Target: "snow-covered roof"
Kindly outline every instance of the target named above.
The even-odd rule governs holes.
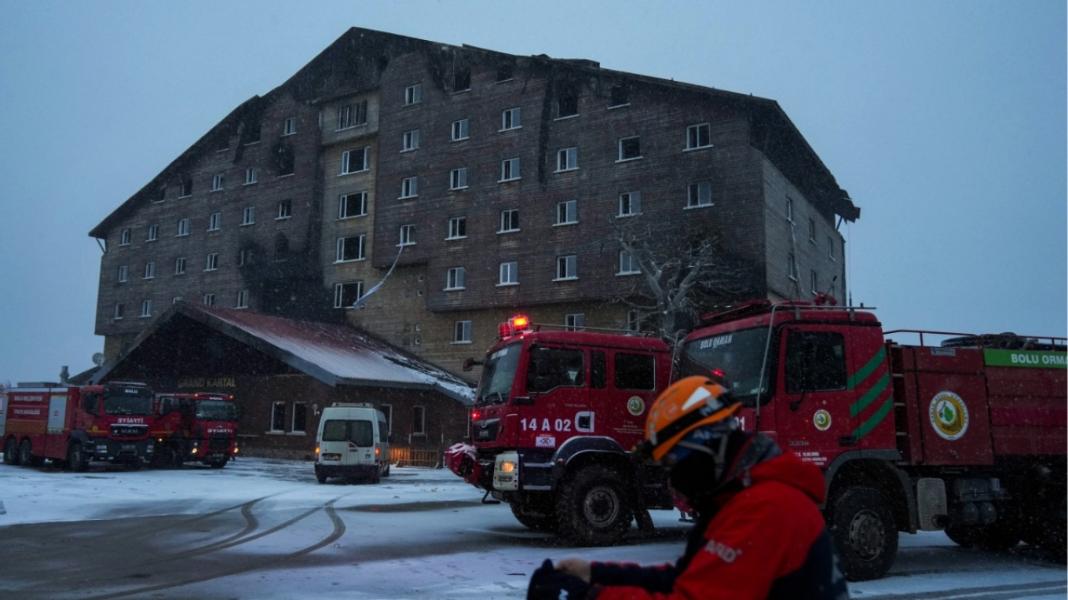
[[[193,319],[232,338],[273,356],[282,362],[329,385],[357,385],[425,389],[434,389],[467,405],[473,401],[474,391],[465,381],[445,370],[403,352],[389,344],[347,324],[329,323],[290,319],[244,310],[210,307],[179,302],[164,314],[138,337],[131,351],[164,323],[180,315]],[[106,366],[93,378],[102,381],[118,362]]]

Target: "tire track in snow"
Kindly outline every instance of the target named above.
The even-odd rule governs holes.
[[[886,594],[874,596],[859,596],[854,593],[853,597],[865,600],[1010,600],[1021,598],[1063,593],[1068,590],[1068,585],[1063,581],[1052,581],[964,588],[957,588],[949,590],[896,594]]]

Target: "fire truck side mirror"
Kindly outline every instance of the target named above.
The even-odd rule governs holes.
[[[471,371],[473,367],[477,365],[480,366],[484,364],[483,361],[476,360],[472,357],[468,357],[462,364],[462,369],[465,373]]]

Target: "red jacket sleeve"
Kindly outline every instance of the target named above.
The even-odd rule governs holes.
[[[793,488],[775,483],[757,486],[744,490],[732,499],[709,524],[705,534],[705,545],[693,558],[685,570],[678,575],[670,592],[654,592],[642,587],[628,586],[605,586],[597,590],[597,600],[664,599],[764,599],[777,578],[798,568],[803,563],[812,544],[824,527],[823,518],[812,501]]]

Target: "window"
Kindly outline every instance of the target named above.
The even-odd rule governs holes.
[[[416,83],[405,88],[404,97],[404,105],[411,105],[420,103],[422,99],[422,95],[421,84]]]
[[[158,224],[152,224],[147,228],[147,232],[146,241],[151,242],[157,241],[158,238],[159,228]]]
[[[500,223],[497,233],[507,233],[519,231],[519,213],[518,209],[505,209],[500,212]]]
[[[120,320],[124,318],[124,303],[116,303],[114,306],[113,319]]]
[[[117,278],[118,282],[123,283],[128,282],[128,265],[121,265],[118,267]]]
[[[235,308],[242,309],[248,308],[248,298],[249,294],[248,290],[238,290],[235,306]]]
[[[471,327],[472,323],[469,319],[462,321],[456,321],[454,324],[453,344],[469,344],[472,342],[471,333]]]
[[[827,236],[827,241],[828,257],[832,262],[836,262],[835,243],[831,236]]]
[[[453,217],[448,220],[448,233],[447,240],[461,239],[466,237],[466,217]]]
[[[528,392],[546,392],[560,386],[583,386],[585,379],[585,371],[582,350],[577,350],[539,346],[532,346],[529,352],[530,356],[527,377],[526,388]]]
[[[364,171],[368,169],[368,147],[347,150],[342,152],[340,175],[344,175]]]
[[[569,331],[579,331],[585,328],[585,318],[583,313],[565,314],[565,329]]]
[[[623,161],[641,158],[640,139],[637,135],[632,137],[620,138],[618,144],[618,161]]]
[[[578,115],[578,96],[576,91],[572,89],[564,89],[557,100],[557,118],[566,118]]]
[[[123,228],[120,233],[120,246],[125,246],[130,245],[132,236],[130,228]]]
[[[577,255],[557,256],[556,267],[556,281],[563,280],[570,280],[577,279]]]
[[[465,271],[464,267],[454,267],[448,269],[446,278],[445,291],[462,290],[465,288]]]
[[[148,261],[145,265],[143,278],[147,280],[150,279],[154,279],[156,272],[156,265],[154,261]]]
[[[269,431],[274,432],[280,432],[284,431],[284,424],[286,403],[283,401],[277,401],[272,403],[271,418],[270,420]]]
[[[282,135],[285,136],[292,135],[296,133],[296,119],[293,117],[289,117],[284,120],[283,127],[283,131]]]
[[[793,202],[792,198],[786,196],[785,207],[785,212],[786,220],[792,223],[794,219]]]
[[[336,247],[336,262],[345,262],[365,259],[365,235],[357,235],[359,236],[343,237],[337,238]]]
[[[605,352],[598,350],[591,350],[590,355],[590,387],[596,389],[604,389],[606,386],[606,372],[607,370]]]
[[[708,207],[713,205],[712,198],[712,190],[710,181],[692,183],[688,187],[688,191],[686,208]]]
[[[619,253],[619,267],[617,275],[631,275],[638,274],[641,272],[637,261],[632,254],[632,253],[622,249]]]
[[[221,212],[214,212],[209,216],[209,220],[208,231],[218,231],[221,227]]]
[[[469,67],[463,67],[454,69],[454,74],[453,91],[456,92],[470,90],[471,84],[471,71]]]
[[[181,275],[185,274],[186,270],[186,257],[176,257],[175,262],[174,275]]]
[[[146,318],[151,317],[152,311],[152,304],[151,300],[147,299],[142,301],[141,307],[141,311],[140,318]]]
[[[245,177],[245,181],[244,185],[249,185],[257,183],[257,169],[252,167],[246,168]]]
[[[161,186],[158,190],[157,194],[155,198],[153,198],[153,202],[163,202],[166,198],[166,194],[167,186]]]
[[[290,175],[294,174],[294,154],[292,148],[287,144],[280,144],[275,147],[272,157],[273,164],[279,177]]]
[[[655,389],[655,361],[652,355],[617,352],[614,359],[615,375],[614,381],[616,389],[649,390]]]
[[[181,177],[180,186],[180,190],[179,197],[187,197],[192,195],[193,191],[193,182],[192,178],[188,176]]]
[[[688,150],[711,147],[710,136],[710,124],[705,123],[687,126],[686,139],[686,149]]]
[[[402,138],[402,145],[401,152],[408,152],[419,148],[420,136],[419,129],[404,131]]]
[[[202,297],[202,303],[206,306],[212,307],[215,306],[216,298],[215,293],[205,293]]]
[[[238,266],[244,266],[253,262],[253,251],[250,249],[240,249],[238,257]]]
[[[188,236],[190,233],[190,218],[184,218],[177,221],[177,230],[176,237]]]
[[[246,226],[251,225],[255,223],[255,206],[248,206],[243,209],[242,220],[241,225]]]
[[[224,178],[224,174],[214,174],[212,180],[211,192],[220,191],[223,189]]]
[[[514,76],[514,65],[510,63],[498,65],[496,76],[496,82],[499,83],[511,80]]]
[[[383,413],[385,417],[385,422],[386,434],[391,433],[392,431],[392,406],[388,404],[383,404],[378,407]],[[383,436],[382,435],[383,439],[389,439]]]
[[[367,215],[367,196],[366,192],[356,192],[348,194],[341,194],[339,197],[338,219],[345,219],[363,216]]]
[[[205,267],[204,271],[214,271],[218,269],[218,253],[209,253],[206,257]]]
[[[506,109],[502,112],[501,127],[501,131],[516,129],[521,127],[521,109],[518,107]]]
[[[629,91],[627,87],[623,85],[613,85],[610,92],[609,108],[613,108],[625,106],[629,104]]]
[[[626,330],[634,332],[640,332],[642,317],[640,311],[632,309],[627,314]]]
[[[307,404],[304,402],[294,402],[293,407],[293,411],[291,423],[291,432],[298,433],[306,433]]]
[[[451,134],[450,141],[459,141],[469,139],[469,120],[465,118],[453,122],[451,128]]]
[[[363,295],[363,281],[354,281],[352,282],[346,282],[336,283],[334,289],[334,308],[344,308],[353,306]]]
[[[399,246],[407,246],[415,244],[414,235],[415,225],[411,224],[407,224],[400,227],[399,236]]]
[[[558,151],[557,160],[557,172],[564,171],[574,170],[578,168],[577,161],[577,147],[562,148]]]
[[[790,252],[792,253],[788,253],[787,262],[787,273],[789,278],[796,281],[798,277],[797,265],[794,253]]]
[[[182,297],[180,296],[176,296],[172,298],[172,304],[176,304],[181,301],[182,301]]]
[[[808,223],[809,241],[814,244],[816,243],[816,223],[814,218],[809,218]]]
[[[520,159],[518,157],[514,158],[506,159],[501,162],[500,177],[499,182],[511,181],[520,179]]]
[[[413,412],[412,433],[413,435],[422,436],[426,435],[425,407],[420,405],[413,406]]]
[[[816,270],[810,270],[810,290],[813,295],[819,294],[818,277]]]
[[[847,380],[846,373],[844,337],[838,333],[791,330],[787,337],[787,342],[785,376],[787,393],[796,393],[845,389]]]
[[[276,220],[289,219],[292,215],[292,202],[290,199],[286,199],[279,202],[277,208],[277,213]]]
[[[336,129],[340,130],[361,125],[366,124],[367,120],[367,100],[337,107],[337,122]]]
[[[641,214],[641,193],[636,191],[627,192],[621,193],[619,197],[619,206],[618,217],[627,217]]]
[[[418,194],[418,176],[411,176],[403,179],[401,183],[401,190],[399,198],[403,199],[416,197]]]
[[[577,210],[577,200],[566,200],[568,201],[558,202],[556,206],[556,212],[554,225],[568,225],[578,223]]]
[[[518,270],[516,261],[510,261],[508,262],[501,262],[499,265],[499,275],[498,286],[518,285]]]
[[[450,190],[458,190],[468,188],[467,179],[467,168],[465,167],[454,169],[450,171]]]

